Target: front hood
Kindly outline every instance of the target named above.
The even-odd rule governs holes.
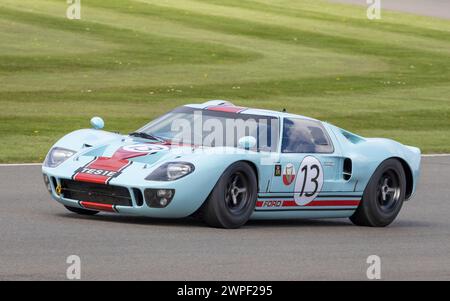
[[[111,141],[107,144],[101,146],[93,147],[87,150],[79,152],[78,156],[81,162],[86,162],[86,159],[89,158],[88,163],[77,168],[74,173],[73,179],[80,181],[94,182],[99,183],[104,183],[108,184],[111,180],[117,177],[131,165],[141,165],[150,168],[155,165],[182,157],[181,153],[185,155],[193,152],[192,147],[173,145],[169,144],[145,142],[139,139],[129,138],[124,138],[115,141]]]
[[[143,141],[140,139],[124,138],[119,140],[111,141],[107,144],[95,148],[83,154],[89,156],[104,157],[122,160],[128,160],[151,164],[159,160],[163,156],[169,155],[179,148],[179,147],[173,145]]]

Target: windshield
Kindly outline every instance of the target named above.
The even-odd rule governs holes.
[[[254,138],[256,143],[251,150],[273,152],[277,151],[279,130],[279,121],[277,117],[243,114],[198,109],[187,107],[180,107],[149,123],[138,131],[175,143],[213,147],[226,146],[233,147],[237,147],[240,139],[246,136],[250,136]]]

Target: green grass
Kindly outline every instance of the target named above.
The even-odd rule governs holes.
[[[366,19],[364,7],[331,4],[325,1],[263,0],[208,0],[172,1],[150,0],[82,0],[81,20],[65,19],[66,1],[3,0],[0,4],[0,76],[0,162],[41,162],[48,148],[60,137],[73,130],[89,126],[89,118],[97,114],[105,119],[107,130],[125,132],[134,130],[160,114],[182,104],[217,99],[226,99],[240,105],[288,111],[325,120],[362,135],[393,138],[403,143],[418,146],[425,152],[450,152],[450,21],[383,11],[382,20],[370,21]]]

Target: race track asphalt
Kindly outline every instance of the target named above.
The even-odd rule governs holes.
[[[66,211],[64,207],[51,200],[43,185],[39,166],[0,167],[0,280],[66,280],[66,258],[73,254],[81,257],[81,280],[366,280],[367,257],[373,254],[381,257],[381,278],[387,280],[416,280],[431,279],[450,280],[450,157],[423,158],[423,173],[417,195],[404,206],[397,220],[388,228],[370,228],[353,226],[347,219],[338,220],[255,221],[238,230],[210,229],[194,219],[164,220],[103,214],[92,217],[83,217]]]

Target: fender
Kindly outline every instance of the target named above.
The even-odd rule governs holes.
[[[78,152],[87,146],[92,147],[100,146],[112,142],[110,141],[121,139],[122,135],[115,133],[105,131],[101,130],[89,129],[81,129],[72,132],[64,136],[55,143],[54,147],[60,147],[76,151]]]

